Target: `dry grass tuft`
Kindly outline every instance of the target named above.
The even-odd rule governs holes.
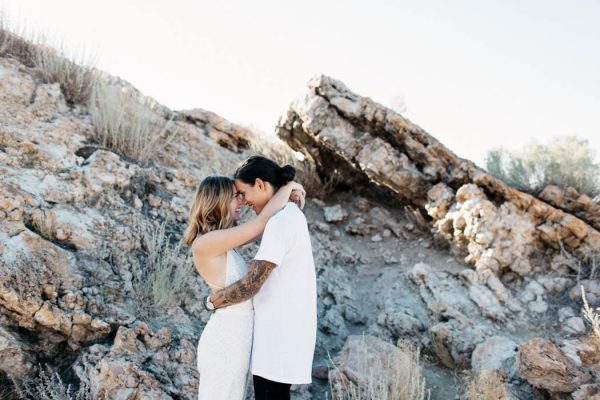
[[[442,337],[439,337],[439,335],[433,332],[431,334],[431,342],[433,351],[435,355],[436,360],[441,364],[450,370],[454,370],[458,368],[458,366],[456,362],[452,356],[449,350],[446,346]]]
[[[99,73],[94,67],[96,61],[84,54],[79,55],[69,54],[62,45],[58,50],[48,46],[39,45],[34,54],[34,64],[41,69],[44,80],[51,83],[55,82],[59,83],[66,100],[72,104],[87,104],[91,97],[93,87],[99,78]]]
[[[373,363],[370,356],[366,345],[361,346],[358,350],[358,366],[352,372],[353,377],[347,377],[335,366],[335,372],[337,379],[333,379],[330,387],[333,400],[423,400],[429,398],[429,392],[426,388],[426,382],[422,372],[422,367],[420,361],[420,352],[413,344],[400,340],[397,345],[398,354],[389,356],[387,360],[382,363]]]
[[[481,372],[470,376],[466,379],[465,394],[465,400],[502,400],[510,397],[504,383],[504,377],[497,371],[483,371]]]
[[[121,154],[132,158],[144,164],[151,159],[153,155],[166,146],[176,135],[176,131],[170,130],[173,125],[171,120],[167,120],[161,116],[156,103],[151,99],[142,96],[132,90],[99,82],[93,87],[90,105],[90,109],[97,142],[116,151]]]
[[[94,400],[94,397],[86,383],[82,382],[78,390],[74,389],[71,384],[65,384],[59,374],[46,367],[46,369],[40,369],[39,375],[35,378],[29,379],[22,382],[13,381],[14,387],[14,392],[20,399],[43,400]]]
[[[192,263],[188,255],[182,251],[182,241],[171,245],[171,236],[166,233],[166,223],[162,223],[157,229],[146,229],[144,239],[146,252],[141,265],[133,269],[133,286],[141,314],[146,317],[156,316],[161,312],[179,304],[182,299],[182,293],[185,285],[193,273]]]
[[[68,103],[89,105],[98,143],[144,164],[174,136],[175,132],[169,132],[172,123],[161,116],[156,102],[139,94],[135,91],[109,84],[107,79],[94,67],[96,59],[81,53],[70,52],[61,45],[56,48],[50,45],[43,35],[21,35],[16,33],[9,27],[5,17],[0,13],[0,56],[14,58],[28,66],[38,68],[42,79],[47,83],[58,83]]]
[[[584,307],[583,313],[584,317],[591,325],[592,331],[590,336],[595,340],[596,344],[600,345],[600,307],[597,307],[595,310],[589,306],[585,295],[585,291],[583,285],[580,285],[581,291],[582,299]]]
[[[600,250],[589,247],[582,246],[572,253],[568,251],[562,241],[560,239],[558,243],[559,244],[560,254],[562,256],[564,265],[576,273],[575,277],[576,277],[578,283],[583,279],[596,279],[599,267],[600,267]]]
[[[28,66],[34,66],[33,59],[34,61],[35,46],[32,42],[25,39],[16,33],[9,26],[5,14],[0,11],[0,57],[8,57],[16,59]]]
[[[30,67],[38,67],[45,83],[58,83],[67,101],[72,104],[87,104],[90,99],[93,86],[98,79],[98,73],[94,67],[96,63],[94,57],[89,57],[84,54],[72,54],[62,45],[57,49],[50,45],[43,35],[14,33],[17,29],[10,28],[5,16],[0,13],[0,56],[13,58]]]

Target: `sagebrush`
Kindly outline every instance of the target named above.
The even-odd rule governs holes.
[[[114,150],[122,155],[127,156],[143,164],[150,160],[154,155],[168,144],[176,134],[171,119],[166,119],[161,115],[156,103],[151,99],[141,95],[133,89],[110,84],[102,80],[97,82],[92,91],[90,105],[90,109],[96,140],[100,144]]]
[[[184,293],[186,285],[193,274],[192,262],[190,256],[182,250],[182,242],[171,243],[171,235],[166,233],[166,222],[155,228],[146,228],[144,235],[144,254],[139,265],[133,269],[133,284],[139,309],[143,317],[152,317],[180,303]]]
[[[39,369],[38,376],[21,381],[13,381],[14,388],[13,392],[19,399],[36,400],[96,400],[92,394],[89,387],[85,382],[81,382],[77,390],[72,384],[65,384],[58,373],[47,367]]]
[[[573,187],[579,192],[594,197],[600,194],[600,165],[596,160],[596,152],[591,147],[587,140],[574,136],[554,137],[547,143],[532,143],[520,151],[512,151],[502,148],[492,150],[488,152],[485,158],[486,169],[493,175],[501,179],[511,186],[536,195],[548,185],[555,185],[562,188]]]

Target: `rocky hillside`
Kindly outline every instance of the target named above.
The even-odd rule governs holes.
[[[539,199],[512,189],[456,155],[416,125],[367,98],[356,95],[339,82],[326,77],[311,79],[306,97],[293,103],[276,128],[280,137],[314,163],[326,188],[318,198],[309,198],[305,210],[310,226],[318,275],[319,329],[312,385],[293,387],[295,399],[326,399],[331,384],[345,379],[360,383],[366,378],[356,374],[357,355],[365,345],[371,358],[387,359],[400,338],[421,349],[426,386],[434,399],[463,398],[462,370],[472,372],[474,378],[493,372],[504,398],[526,399],[561,398],[590,399],[599,391],[600,354],[582,318],[579,283],[584,286],[591,306],[600,303],[600,285],[587,267],[600,242],[598,208],[576,193],[548,189]],[[12,399],[11,382],[38,376],[45,365],[59,372],[66,382],[86,386],[99,399],[196,399],[196,344],[208,317],[198,300],[209,290],[194,273],[185,249],[178,253],[176,244],[187,221],[187,206],[200,180],[210,174],[230,174],[258,142],[253,133],[204,110],[175,112],[162,108],[162,118],[173,120],[174,139],[145,166],[95,142],[94,126],[86,106],[67,103],[58,83],[46,83],[38,71],[11,58],[0,58],[0,386],[0,394]],[[159,254],[172,254],[183,276],[171,302],[157,303],[147,292],[148,268]],[[243,251],[249,259],[256,246],[248,246]]]

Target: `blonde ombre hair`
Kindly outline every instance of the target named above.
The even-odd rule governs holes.
[[[211,176],[204,179],[200,184],[192,201],[189,216],[189,224],[183,236],[183,242],[190,246],[197,236],[211,231],[233,227],[235,223],[229,209],[232,200],[234,196],[233,189],[233,180],[227,177],[221,176]]]

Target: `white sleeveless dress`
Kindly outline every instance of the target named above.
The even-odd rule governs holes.
[[[210,318],[202,333],[198,344],[197,361],[200,377],[198,393],[198,400],[244,400],[251,354],[254,312],[251,298],[243,302],[227,307],[216,310]],[[243,277],[247,271],[247,265],[241,256],[234,250],[229,250],[227,253],[225,285],[228,286]]]

